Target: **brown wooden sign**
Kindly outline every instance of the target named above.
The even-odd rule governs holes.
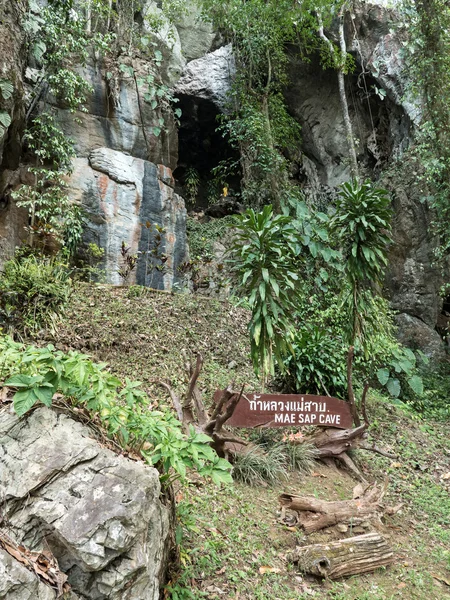
[[[248,394],[242,396],[231,417],[225,424],[234,427],[250,428],[259,426],[274,427],[283,427],[309,425],[346,429],[352,427],[353,422],[349,404],[344,401],[333,397],[309,395],[259,394]],[[220,399],[222,392],[218,390],[214,397],[216,402]]]

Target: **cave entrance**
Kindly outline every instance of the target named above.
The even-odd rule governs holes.
[[[188,210],[201,210],[221,199],[224,184],[228,184],[228,195],[235,195],[240,193],[239,156],[237,151],[231,147],[226,138],[218,131],[220,111],[212,101],[185,95],[178,95],[179,102],[178,106],[182,112],[180,119],[179,134],[179,154],[178,165],[174,172],[174,176],[177,183],[177,190],[185,199]],[[212,171],[220,165],[224,165],[219,174]],[[233,172],[228,171],[232,164],[236,165]]]

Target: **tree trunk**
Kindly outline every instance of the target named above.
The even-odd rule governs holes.
[[[323,41],[327,44],[328,48],[337,68],[338,78],[339,96],[343,114],[344,123],[349,150],[351,171],[352,177],[358,178],[358,167],[352,127],[348,109],[348,103],[345,88],[344,72],[347,56],[346,45],[344,31],[344,11],[346,6],[345,2],[339,14],[339,35],[341,55],[338,61],[336,58],[336,53],[332,42],[327,37],[324,32],[323,22],[319,13],[318,17],[319,21],[319,35]]]
[[[384,538],[380,534],[372,533],[334,542],[299,547],[287,557],[290,562],[298,563],[299,569],[304,572],[317,576],[332,579],[369,572],[393,563],[395,559],[393,551]]]

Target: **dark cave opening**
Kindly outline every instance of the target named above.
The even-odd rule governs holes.
[[[219,129],[220,125],[219,118],[221,113],[213,102],[193,96],[178,95],[178,106],[182,110],[178,134],[179,148],[178,165],[174,172],[177,185],[177,190],[185,199],[188,210],[200,210],[218,201],[222,194],[226,182],[229,196],[240,193],[240,177],[238,172],[226,175],[222,169],[220,173],[213,173],[213,169],[217,168],[221,164],[239,164],[239,154],[230,144]]]

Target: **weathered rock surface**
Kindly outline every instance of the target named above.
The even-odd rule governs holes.
[[[421,350],[428,358],[434,362],[438,362],[442,361],[446,358],[446,354],[442,340],[438,333],[432,328],[418,318],[409,314],[401,313],[395,316],[395,321],[398,328],[398,338],[401,343],[414,350]]]
[[[10,117],[11,123],[7,128],[0,125],[0,267],[6,259],[10,257],[19,243],[23,234],[24,212],[17,209],[10,200],[10,194],[13,180],[16,179],[16,171],[19,165],[21,153],[21,140],[25,117],[25,110],[23,98],[23,73],[25,69],[26,56],[25,49],[25,35],[20,26],[20,8],[18,3],[7,0],[0,0],[0,81],[10,83],[13,87],[12,95],[0,93],[0,112]]]
[[[185,3],[186,7],[185,12],[179,16],[175,23],[181,45],[183,55],[188,62],[192,60],[197,59],[207,54],[212,50],[217,38],[217,32],[215,32],[211,23],[202,21],[200,7],[195,1],[187,0]]]
[[[135,71],[136,77],[127,73],[113,71],[114,75],[109,81],[105,80],[108,67],[94,61],[83,70],[83,75],[95,91],[88,99],[87,112],[78,112],[74,115],[62,108],[58,108],[58,119],[67,135],[74,140],[77,157],[87,157],[93,148],[106,147],[146,160],[163,164],[171,168],[176,168],[178,153],[178,141],[173,112],[162,107],[154,109],[143,99],[147,92],[146,84],[138,85],[140,79],[146,77],[150,72],[143,59],[132,59],[125,58],[121,61]],[[154,133],[154,127],[159,125],[159,118],[164,118],[164,124],[158,137]]]
[[[0,548],[0,598],[3,600],[55,600],[55,595],[51,588],[40,582],[35,575],[24,566],[5,551]],[[75,600],[74,595],[71,599]]]
[[[68,575],[74,594],[82,600],[158,600],[160,587],[163,583],[169,522],[168,509],[161,503],[158,471],[139,462],[133,462],[102,447],[91,437],[86,427],[53,410],[41,407],[22,419],[4,409],[0,413],[0,494],[2,508],[11,537],[32,550],[50,549],[58,560],[60,568]],[[23,582],[23,594],[27,590],[26,577],[20,568],[16,566],[10,572],[10,582],[0,579],[0,598],[2,586],[11,594],[16,581]],[[55,596],[36,584],[29,595],[5,596],[13,600],[49,599]],[[9,566],[10,560],[0,554],[0,568]]]
[[[106,269],[107,279],[110,283],[119,284],[124,282],[119,273],[123,263],[121,252],[122,241],[130,250],[130,254],[138,254],[137,268],[131,273],[127,282],[150,286],[159,289],[171,289],[174,284],[183,281],[178,267],[187,259],[186,212],[183,199],[174,192],[174,183],[170,169],[108,148],[98,148],[90,153],[89,158],[76,158],[74,171],[69,181],[72,197],[83,204],[89,218],[85,230],[85,241],[105,249],[105,258],[99,266]],[[155,253],[157,241],[155,225],[163,227],[162,242]],[[147,222],[151,224],[150,228],[144,226]]]
[[[202,57],[192,61],[187,64],[180,79],[175,86],[174,90],[177,95],[185,95],[212,102],[218,109],[225,110],[232,81],[235,71],[235,64],[231,44],[229,44],[218,49]]]
[[[4,168],[13,169],[17,168],[21,151],[21,132],[23,128],[25,112],[23,101],[23,73],[25,69],[25,34],[20,25],[21,21],[21,12],[18,3],[7,0],[0,0],[0,80],[11,84],[14,88],[11,94],[0,93],[0,111],[8,114],[11,120],[11,125],[7,127],[0,126],[0,167]],[[0,197],[4,191],[0,189]]]

